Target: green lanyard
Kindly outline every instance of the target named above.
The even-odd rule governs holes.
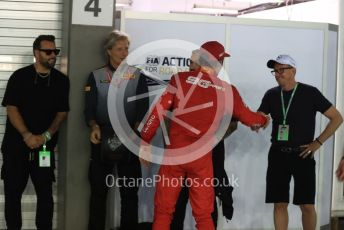
[[[283,125],[287,124],[286,123],[286,119],[291,103],[295,93],[298,86],[298,83],[296,83],[296,85],[293,90],[290,100],[289,100],[287,108],[285,108],[284,99],[283,92],[281,88],[281,100],[282,104],[283,118]]]

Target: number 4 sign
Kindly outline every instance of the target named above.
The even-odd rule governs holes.
[[[87,25],[109,26],[113,26],[113,18],[114,4],[114,0],[73,0],[72,17],[72,24]]]

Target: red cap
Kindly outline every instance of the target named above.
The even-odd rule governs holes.
[[[226,53],[224,48],[223,45],[216,41],[209,41],[205,43],[201,46],[201,49],[203,49],[210,53],[210,54],[218,60],[222,60],[226,57],[230,57],[231,56],[227,53]]]

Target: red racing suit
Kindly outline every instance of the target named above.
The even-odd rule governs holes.
[[[169,129],[169,139],[170,143],[165,151],[163,163],[159,170],[159,177],[164,179],[156,182],[156,186],[153,230],[169,230],[176,202],[183,183],[182,178],[187,177],[190,194],[190,201],[198,230],[214,230],[211,214],[213,210],[214,190],[210,182],[213,178],[213,174],[211,150],[215,144],[214,140],[215,134],[219,127],[222,118],[227,114],[231,115],[247,126],[263,125],[268,121],[264,116],[249,110],[243,102],[236,88],[214,76],[209,75],[202,70],[196,71],[179,73],[173,76],[166,90],[153,108],[141,132],[141,138],[149,144],[161,122],[167,115],[171,118]],[[184,154],[187,160],[181,160]],[[168,115],[168,111],[172,111],[172,115]]]

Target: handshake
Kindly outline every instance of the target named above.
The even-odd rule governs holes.
[[[266,119],[266,121],[264,125],[258,124],[252,124],[254,125],[250,126],[251,130],[256,132],[258,133],[260,128],[263,128],[264,129],[269,125],[270,121],[270,117],[264,113],[262,112],[256,112],[259,114],[263,115]]]

